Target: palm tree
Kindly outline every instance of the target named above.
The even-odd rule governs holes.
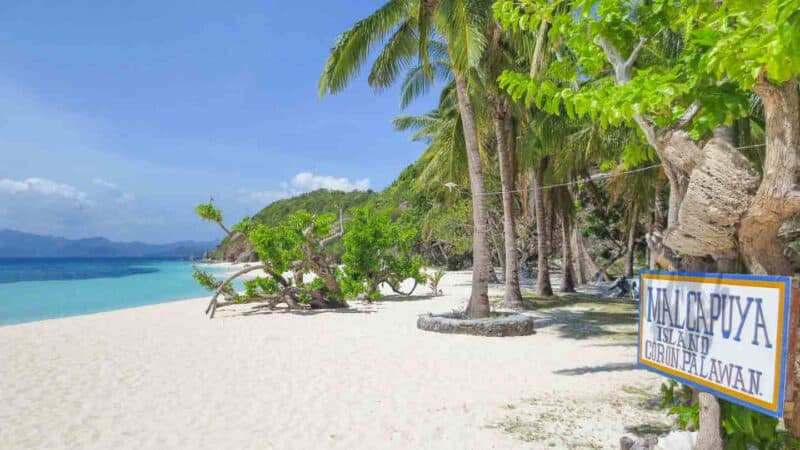
[[[484,181],[474,107],[469,91],[468,78],[478,62],[485,46],[485,21],[492,2],[486,0],[389,0],[386,4],[339,37],[331,52],[320,80],[320,94],[340,92],[359,70],[373,48],[380,42],[386,42],[373,64],[369,79],[370,84],[377,89],[387,86],[396,80],[401,70],[416,62],[421,66],[423,80],[432,80],[435,76],[435,67],[430,63],[432,34],[443,37],[453,74],[464,136],[473,206],[473,267],[472,290],[467,310],[470,316],[476,318],[489,316],[488,287],[488,269],[490,261],[487,234],[487,219],[484,201]]]
[[[480,78],[482,90],[486,95],[490,108],[498,158],[500,179],[502,190],[505,284],[503,306],[516,309],[524,306],[520,286],[519,262],[514,204],[514,196],[516,172],[515,144],[516,138],[514,118],[510,102],[506,94],[499,89],[496,80],[511,58],[508,54],[511,50],[504,41],[502,30],[491,21],[488,28],[489,42],[481,63]]]

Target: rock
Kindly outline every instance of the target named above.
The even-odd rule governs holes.
[[[657,448],[658,438],[651,435],[640,439],[634,440],[628,437],[624,437],[620,439],[620,450],[653,450]]]
[[[236,258],[234,262],[237,263],[256,262],[258,259],[257,254],[251,249],[247,249],[239,254]]]
[[[620,440],[620,450],[693,450],[695,444],[697,439],[697,432],[693,432],[676,430],[660,438],[651,435],[635,440],[628,437],[622,437]]]

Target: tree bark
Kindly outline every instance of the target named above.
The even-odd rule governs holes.
[[[458,71],[454,71],[459,107],[465,139],[472,199],[473,215],[473,262],[472,289],[467,311],[471,318],[481,318],[488,317],[490,310],[488,294],[488,271],[490,260],[487,236],[487,218],[484,199],[484,180],[481,162],[474,111],[468,90],[467,82],[464,75]]]
[[[664,199],[665,189],[664,183],[660,179],[656,181],[655,189],[653,227],[650,232],[662,233],[665,223]],[[651,249],[648,244],[648,251],[649,269],[654,270],[658,268],[657,260],[657,256]]]
[[[797,82],[793,80],[780,85],[773,84],[762,77],[752,90],[762,98],[765,116],[766,152],[763,167],[763,177],[757,192],[741,222],[738,236],[745,262],[751,272],[759,274],[790,275],[793,271],[789,260],[785,257],[778,238],[778,231],[783,222],[800,210],[800,193],[796,189],[798,162],[798,151],[800,151],[800,106],[798,102]]]
[[[545,215],[544,193],[542,189],[542,180],[544,173],[546,162],[546,158],[540,161],[538,166],[531,171],[532,177],[534,207],[534,211],[536,218],[537,242],[538,259],[537,260],[537,294],[541,296],[552,296],[553,292],[550,280],[549,271],[549,244],[547,241],[548,232],[547,227],[547,219]]]
[[[598,272],[598,268],[589,254],[580,231],[577,226],[573,226],[571,232],[571,244],[574,263],[575,281],[579,284],[586,284],[594,281],[594,278]]]
[[[517,253],[513,190],[514,190],[514,178],[513,155],[509,144],[510,126],[510,112],[503,98],[495,97],[495,108],[493,119],[496,137],[502,189],[503,218],[505,270],[505,283],[502,307],[516,309],[522,307],[523,303],[519,278],[519,259]]]
[[[721,410],[719,402],[713,395],[705,392],[700,392],[698,398],[700,409],[699,429],[695,448],[699,450],[724,450],[721,426]]]
[[[573,264],[573,260],[571,248],[571,238],[572,218],[565,213],[561,213],[562,245],[562,278],[560,288],[560,292],[576,292],[575,287]]]
[[[636,226],[638,221],[636,204],[632,206],[631,216],[628,233],[626,266],[625,273],[627,277],[633,277],[634,273],[635,253],[635,240]]]
[[[763,168],[763,178],[756,195],[742,221],[739,235],[745,262],[752,273],[791,275],[794,271],[789,259],[785,255],[778,239],[778,231],[782,223],[798,212],[798,193],[797,189],[798,153],[800,149],[800,110],[797,81],[792,80],[779,86],[770,83],[763,74],[752,90],[762,98],[765,116],[766,153]],[[787,430],[794,438],[800,438],[800,416],[797,412],[800,395],[797,388],[798,379],[795,367],[791,367],[789,383],[794,383],[793,397],[786,400],[795,404],[795,411],[785,417]],[[798,317],[792,317],[792,324],[798,324]],[[791,332],[798,333],[799,329],[795,326]]]

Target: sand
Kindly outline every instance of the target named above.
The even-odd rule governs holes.
[[[530,313],[539,318],[537,335],[512,338],[494,338],[433,334],[415,328],[417,314],[462,308],[470,290],[468,272],[450,272],[443,278],[444,297],[391,298],[369,306],[356,303],[349,311],[269,312],[254,310],[248,305],[220,310],[213,321],[202,315],[208,299],[196,299],[118,311],[2,327],[0,336],[0,448],[71,448],[120,449],[162,448],[221,449],[364,449],[617,448],[621,435],[665,426],[667,418],[651,404],[662,378],[634,368],[636,347],[603,332],[603,324],[574,329],[576,312],[568,309]],[[420,286],[418,295],[430,290]]]

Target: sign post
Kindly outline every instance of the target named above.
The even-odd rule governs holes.
[[[787,396],[787,384],[793,385],[793,371],[787,371],[794,354],[795,327],[790,324],[793,309],[791,277],[778,276],[644,271],[640,276],[639,365],[646,369],[674,379],[703,391],[774,417],[782,417],[785,408],[795,410],[795,404],[785,405],[785,400],[794,398],[794,385]]]

